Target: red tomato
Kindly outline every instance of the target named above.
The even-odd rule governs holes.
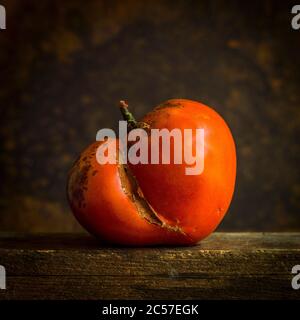
[[[196,129],[204,129],[204,169],[201,174],[193,175],[186,175],[187,163],[176,164],[136,164],[123,165],[119,163],[99,165],[96,158],[96,151],[102,142],[95,142],[84,151],[71,170],[68,181],[68,198],[74,214],[80,223],[90,232],[100,238],[110,242],[126,245],[141,245],[174,244],[183,245],[194,244],[210,234],[218,225],[228,210],[234,190],[236,171],[236,154],[234,142],[230,130],[221,116],[212,109],[198,102],[180,99],[172,99],[160,105],[144,117],[141,122],[148,130],[148,147],[150,151],[153,138],[150,129],[166,129],[171,130],[177,128],[182,132],[186,129],[192,129],[193,134],[190,143],[194,146]],[[171,142],[171,154],[176,151]]]

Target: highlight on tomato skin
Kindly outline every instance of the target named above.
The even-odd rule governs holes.
[[[96,151],[103,142],[96,142],[87,147],[73,166],[68,177],[67,192],[68,200],[75,216],[84,228],[97,237],[114,244],[139,246],[152,245],[192,245],[206,237],[217,227],[228,210],[234,190],[236,173],[236,154],[234,141],[229,128],[220,115],[211,108],[194,101],[182,99],[173,99],[165,102],[146,115],[140,122],[136,122],[128,110],[126,104],[121,104],[121,111],[131,128],[139,124],[148,129],[166,129],[171,130],[177,128],[181,130],[203,128],[205,133],[204,156],[204,171],[199,175],[185,175],[186,164],[130,164],[121,164],[117,156],[114,164],[99,164],[96,158]],[[147,141],[150,149],[153,138],[150,130]],[[119,140],[112,139],[111,143],[119,144]]]

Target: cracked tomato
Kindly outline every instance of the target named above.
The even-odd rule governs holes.
[[[181,99],[174,99],[161,104],[143,118],[140,122],[136,122],[129,112],[125,103],[120,104],[124,118],[128,121],[128,129],[141,128],[146,129],[148,150],[150,151],[154,141],[151,129],[178,129],[183,132],[185,128],[194,130],[189,141],[183,140],[183,144],[193,144],[195,140],[195,129],[204,129],[203,170],[201,174],[187,175],[186,171],[187,163],[154,164],[149,163],[123,164],[119,158],[119,154],[115,154],[115,163],[100,164],[96,156],[98,147],[105,143],[113,143],[119,146],[120,142],[116,139],[93,143],[83,152],[70,171],[67,188],[68,199],[75,216],[84,228],[99,238],[113,243],[125,245],[155,245],[160,244],[189,245],[194,244],[210,234],[218,225],[228,210],[234,190],[236,171],[236,156],[235,145],[230,130],[220,115],[212,109],[198,102]],[[169,143],[172,156],[176,153],[175,144]],[[161,148],[161,141],[159,141],[159,151]]]

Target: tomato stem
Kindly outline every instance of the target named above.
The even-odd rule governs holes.
[[[127,121],[128,125],[128,129],[131,130],[137,128],[138,128],[138,123],[131,112],[128,109],[128,105],[125,101],[121,100],[120,103],[120,109],[124,120]]]

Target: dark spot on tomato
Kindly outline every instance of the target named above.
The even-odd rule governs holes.
[[[95,170],[92,172],[92,176],[95,176],[98,172],[99,171]]]
[[[166,108],[182,108],[183,106],[180,102],[176,102],[168,101],[166,102],[165,102],[157,106],[154,110],[155,111],[160,110]]]

